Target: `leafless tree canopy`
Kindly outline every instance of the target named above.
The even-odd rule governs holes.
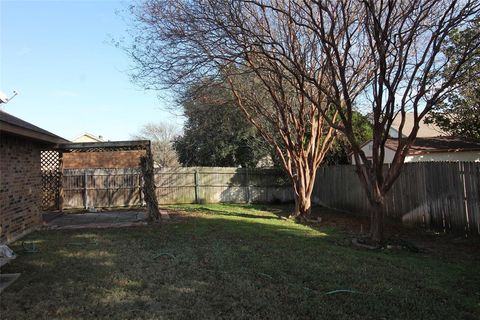
[[[270,8],[294,19],[294,23],[316,33],[322,45],[321,58],[329,72],[327,86],[312,79],[312,84],[325,93],[337,111],[341,120],[338,129],[344,132],[351,144],[360,178],[364,184],[372,206],[372,234],[377,241],[383,238],[383,210],[384,197],[397,178],[409,149],[417,136],[420,120],[450,91],[462,84],[464,65],[473,59],[479,45],[478,37],[458,53],[456,61],[450,61],[442,52],[442,47],[454,30],[462,30],[479,20],[479,1],[442,1],[438,0],[422,1],[349,1],[295,2],[294,14],[280,7],[276,1],[257,1],[258,6]],[[373,134],[372,160],[368,160],[352,131],[352,112],[356,106],[372,114]],[[384,170],[385,145],[393,120],[398,117],[401,121],[399,145],[389,170]],[[404,131],[405,116],[407,112],[414,112],[414,126],[410,132]]]
[[[376,238],[383,238],[383,214],[381,209],[385,195],[398,176],[405,157],[417,134],[420,120],[449,91],[461,84],[462,66],[471,59],[479,45],[479,37],[463,48],[452,65],[442,53],[442,47],[453,30],[464,28],[478,19],[479,0],[378,0],[332,0],[318,1],[296,0],[148,0],[131,10],[137,17],[139,31],[131,54],[138,64],[137,79],[149,87],[177,87],[207,76],[227,80],[240,108],[266,139],[283,153],[284,166],[291,169],[291,177],[301,174],[311,177],[310,172],[321,162],[323,151],[330,146],[335,129],[343,132],[350,142],[362,181],[372,204],[372,227]],[[373,158],[369,161],[361,149],[352,127],[353,113],[357,108],[371,114],[374,134],[373,141]],[[406,137],[399,140],[399,147],[389,170],[384,170],[384,146],[394,118],[401,117],[400,134]],[[403,125],[407,111],[414,113],[415,124],[410,132],[405,132]]]
[[[132,139],[146,139],[151,141],[151,148],[153,160],[157,166],[164,167],[175,167],[179,166],[178,156],[172,145],[173,140],[180,134],[178,128],[171,124],[163,122],[158,123],[146,123],[136,134],[132,135]]]
[[[335,123],[335,112],[326,100],[325,95],[307,81],[307,77],[316,77],[320,83],[324,75],[315,54],[319,49],[315,33],[294,24],[280,12],[265,9],[252,2],[242,1],[181,1],[162,0],[146,2],[133,10],[142,29],[136,41],[133,57],[138,63],[137,79],[144,81],[146,86],[162,87],[166,85],[175,88],[206,78],[222,83],[230,89],[239,108],[267,141],[275,148],[284,167],[290,175],[296,194],[296,215],[304,216],[310,212],[310,196],[313,190],[316,170],[334,139],[335,131],[325,120],[321,113],[329,114],[332,118],[331,122]]]

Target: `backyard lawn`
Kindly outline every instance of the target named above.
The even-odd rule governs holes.
[[[173,214],[169,222],[152,226],[116,229],[38,231],[23,239],[28,250],[34,242],[38,253],[26,253],[20,241],[11,246],[20,255],[1,272],[22,272],[21,277],[0,295],[0,319],[6,319],[218,319],[421,319],[480,319],[480,259],[469,244],[446,245],[442,247],[428,247],[420,253],[403,250],[371,250],[349,245],[349,230],[342,221],[328,216],[319,224],[301,225],[280,218],[282,208],[242,205],[188,205],[169,207]]]

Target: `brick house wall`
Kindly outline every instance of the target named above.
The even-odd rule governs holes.
[[[40,225],[42,220],[40,210],[41,173],[40,164],[40,154],[41,144],[30,140],[2,133],[0,136],[0,228],[0,241],[13,241]]]
[[[140,166],[140,157],[145,154],[145,150],[137,150],[133,151],[124,151],[102,152],[81,152],[63,153],[63,168],[66,169],[99,168],[131,168]]]

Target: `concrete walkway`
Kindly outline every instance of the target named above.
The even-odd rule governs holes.
[[[146,212],[142,211],[112,211],[108,212],[87,213],[77,214],[64,214],[49,221],[48,218],[52,216],[48,214],[44,214],[44,224],[46,229],[71,229],[94,228],[111,228],[135,226],[146,225]]]

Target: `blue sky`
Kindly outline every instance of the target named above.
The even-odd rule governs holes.
[[[183,122],[182,118],[164,110],[168,106],[168,102],[158,99],[158,92],[145,91],[129,81],[128,71],[131,67],[132,62],[126,54],[112,44],[112,39],[120,39],[127,36],[128,15],[124,13],[129,3],[122,1],[105,0],[87,1],[42,1],[0,0],[0,90],[10,96],[14,89],[21,93],[7,104],[2,106],[3,110],[70,140],[85,132],[101,135],[110,140],[127,140],[145,123],[161,121],[173,123],[181,128]],[[168,98],[168,91],[159,94]]]

